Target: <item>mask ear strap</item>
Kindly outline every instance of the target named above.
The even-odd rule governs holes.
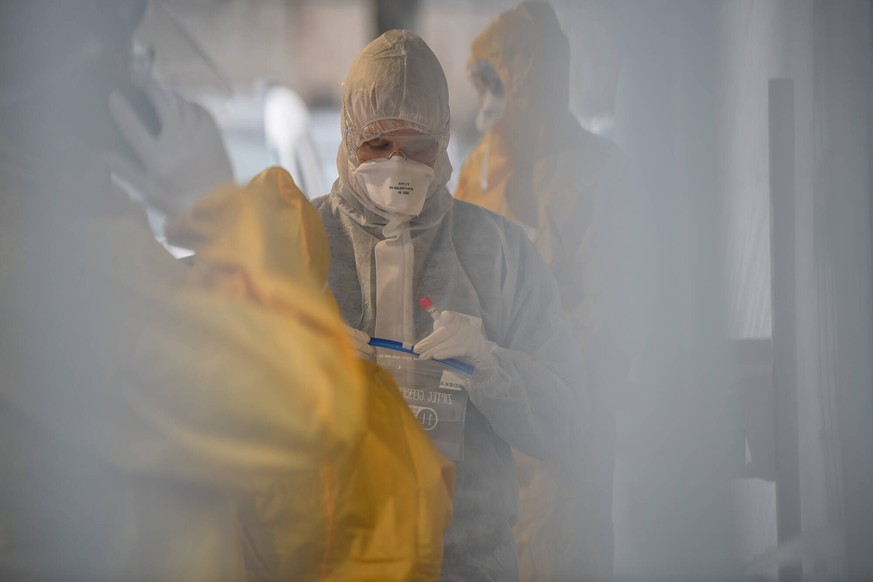
[[[484,149],[482,157],[480,161],[480,189],[487,192],[488,185],[489,165],[491,134],[487,134],[483,137],[484,145]]]

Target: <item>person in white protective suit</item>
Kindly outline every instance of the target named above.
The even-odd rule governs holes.
[[[573,428],[570,413],[581,396],[568,386],[576,372],[571,335],[561,320],[560,301],[554,279],[520,227],[485,209],[454,200],[445,188],[452,170],[445,150],[450,135],[447,80],[436,57],[421,38],[405,30],[390,30],[364,48],[353,63],[344,84],[341,122],[342,140],[337,156],[338,178],[328,195],[314,200],[326,226],[332,258],[328,282],[362,356],[373,357],[370,336],[407,342],[423,358],[460,358],[475,364],[464,428],[464,458],[458,462],[453,522],[446,535],[442,580],[513,581],[518,577],[512,526],[517,516],[517,489],[512,447],[534,456],[549,455],[567,445]],[[441,312],[436,322],[416,302],[427,294]]]
[[[129,36],[144,8],[144,0],[39,1],[0,0],[0,370],[0,580],[245,580],[245,569],[236,512],[239,497],[259,493],[279,480],[310,475],[357,445],[364,423],[365,380],[343,324],[316,279],[289,275],[306,271],[270,261],[269,236],[285,224],[268,219],[262,243],[244,265],[259,265],[259,289],[270,290],[260,302],[243,293],[220,293],[197,283],[189,269],[156,243],[142,208],[116,185],[104,152],[137,155],[147,179],[140,193],[185,194],[224,177],[227,160],[210,117],[200,108],[169,95],[159,101],[152,97],[161,130],[127,147],[111,119],[109,95],[130,88],[126,58]],[[123,100],[113,106],[129,138],[150,131]],[[252,271],[238,267],[232,274],[242,289]],[[246,192],[229,185],[222,192],[229,196],[246,196]]]

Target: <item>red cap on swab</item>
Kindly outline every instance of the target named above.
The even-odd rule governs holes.
[[[426,310],[432,307],[433,303],[429,297],[430,296],[424,296],[419,302],[419,304],[422,308]]]

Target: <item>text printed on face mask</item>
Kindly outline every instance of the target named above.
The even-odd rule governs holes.
[[[388,186],[390,190],[395,191],[399,194],[404,195],[410,195],[414,189],[410,182],[399,182],[395,185]]]

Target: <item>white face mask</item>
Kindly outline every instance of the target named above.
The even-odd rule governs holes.
[[[429,165],[404,159],[402,156],[396,155],[389,158],[377,158],[362,163],[354,170],[355,178],[375,205],[385,211],[408,216],[418,216],[422,210],[430,185],[434,178],[434,170]]]
[[[482,105],[477,115],[475,122],[477,129],[481,132],[486,132],[490,130],[501,116],[505,105],[505,97],[502,95],[494,95],[491,90],[486,90],[482,100]]]

